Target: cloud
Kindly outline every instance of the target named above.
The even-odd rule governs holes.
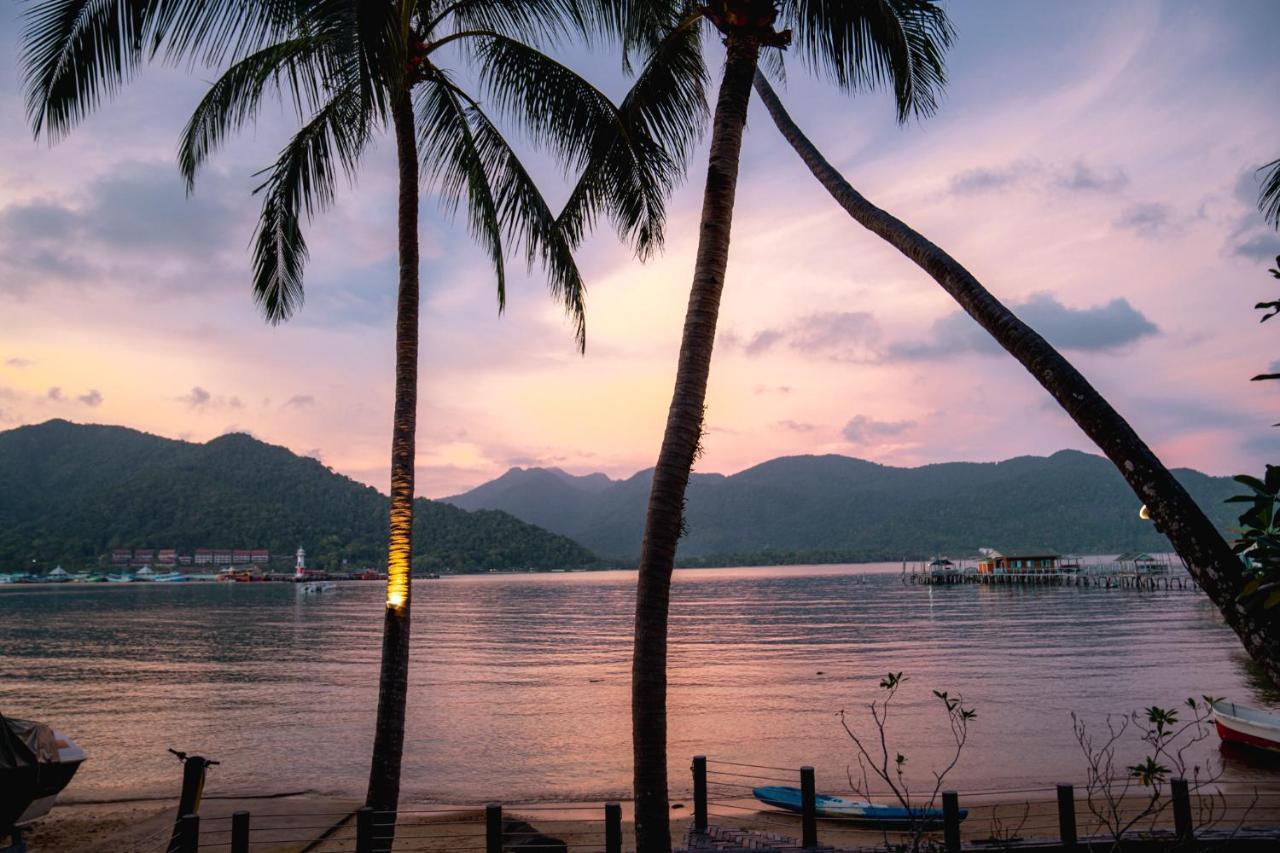
[[[212,396],[209,391],[199,386],[194,386],[188,394],[176,398],[181,402],[186,404],[193,409],[199,409],[205,407],[210,403]]]
[[[46,394],[47,399],[56,402],[61,402],[63,398],[61,387],[54,386],[49,388]]]
[[[5,365],[12,368],[21,369],[29,367],[35,363],[32,360],[20,357],[10,357],[5,360]]]
[[[127,162],[116,164],[109,173],[91,180],[73,196],[31,199],[0,207],[0,291],[21,295],[54,281],[73,284],[118,282],[161,289],[199,291],[209,288],[210,273],[221,255],[235,255],[243,268],[243,243],[227,183],[214,182],[188,198],[170,162]]]
[[[782,385],[776,386],[772,386],[761,384],[757,384],[753,389],[753,393],[757,395],[772,393],[786,395],[790,394],[792,390],[791,386]]]
[[[90,407],[97,407],[103,402],[103,395],[96,389],[91,389],[84,394],[77,397],[77,402]]]
[[[1008,188],[1018,183],[1035,168],[1028,164],[1012,164],[1002,168],[976,168],[963,171],[953,176],[950,182],[950,191],[954,194],[961,195],[972,194]]]
[[[1280,254],[1280,236],[1270,232],[1263,232],[1255,235],[1235,245],[1231,250],[1233,255],[1257,261],[1267,261],[1273,259]]]
[[[725,335],[725,344],[739,348],[748,356],[757,356],[781,343],[805,355],[844,362],[863,363],[876,360],[876,342],[880,336],[880,327],[874,316],[867,312],[823,312],[805,316],[785,326],[763,329],[744,342],[734,334]],[[778,386],[775,390],[785,394],[791,389],[786,386]],[[769,389],[764,386],[757,386],[756,394]]]
[[[1073,308],[1064,305],[1051,294],[1039,292],[1023,303],[1008,306],[1013,312],[1056,347],[1066,350],[1101,352],[1115,350],[1145,337],[1159,334],[1159,328],[1122,297],[1104,304],[1085,308]],[[959,353],[997,354],[1003,351],[990,335],[967,315],[958,311],[934,321],[928,341],[900,342],[891,345],[885,354],[886,360],[910,360],[942,358]]]
[[[1071,192],[1117,193],[1129,184],[1129,178],[1124,169],[1116,165],[1101,167],[1093,166],[1080,158],[1069,163],[1049,166],[1028,160],[1019,160],[1003,166],[971,168],[952,175],[949,188],[953,195],[971,195],[1006,190],[1031,183],[1038,189],[1056,189]]]
[[[1065,169],[1060,170],[1054,181],[1055,186],[1072,191],[1092,191],[1106,193],[1115,193],[1127,186],[1129,181],[1127,174],[1121,167],[1114,166],[1103,169],[1096,169],[1083,161],[1077,160]]]
[[[883,439],[898,436],[916,426],[915,422],[910,420],[896,421],[882,421],[862,415],[857,415],[846,424],[842,431],[843,437],[850,443],[859,445],[872,446],[885,443]]]
[[[311,395],[298,394],[291,397],[281,405],[286,408],[306,409],[316,404],[315,398]]]
[[[1173,228],[1172,212],[1168,205],[1160,203],[1145,203],[1130,206],[1124,209],[1114,223],[1117,228],[1130,230],[1144,237],[1155,237],[1166,233]]]
[[[775,426],[781,429],[794,432],[805,433],[813,432],[819,429],[818,425],[804,422],[799,422],[789,419],[785,419],[776,422]]]

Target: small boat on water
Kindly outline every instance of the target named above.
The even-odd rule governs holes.
[[[299,584],[298,588],[301,593],[306,594],[318,594],[337,591],[337,587],[336,583],[329,581],[310,581]]]
[[[153,576],[152,581],[158,583],[174,583],[185,582],[189,580],[187,576],[179,572],[174,571],[157,574]]]
[[[84,751],[69,738],[41,723],[0,716],[0,837],[49,812],[60,792],[66,787],[86,757]]]
[[[1249,707],[1226,701],[1219,701],[1212,704],[1216,728],[1221,739],[1225,742],[1271,751],[1280,752],[1280,713],[1266,711]]]
[[[133,577],[127,574],[115,575],[110,575],[106,577],[106,581],[110,583],[128,583],[133,581]]]
[[[818,794],[816,798],[816,813],[818,817],[835,818],[886,828],[910,828],[914,826],[940,824],[944,818],[942,808],[914,807],[910,810],[900,806],[879,805],[866,801],[852,800],[841,797]],[[787,786],[764,786],[752,789],[754,797],[765,804],[795,812],[803,812],[801,789]],[[967,810],[961,809],[958,816],[962,821],[967,815]]]

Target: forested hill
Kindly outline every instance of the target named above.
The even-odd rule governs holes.
[[[973,555],[980,546],[1010,549],[1046,546],[1067,553],[1094,554],[1138,550],[1171,550],[1167,540],[1139,516],[1140,504],[1113,465],[1103,457],[1064,450],[1049,457],[1020,457],[997,463],[949,463],[902,469],[837,455],[778,458],[733,475],[694,474],[688,494],[687,533],[679,545],[682,564],[736,564],[892,560],[936,554]],[[501,477],[447,501],[466,509],[499,508],[530,522],[569,536],[606,558],[634,559],[640,548],[651,470],[620,481],[572,476],[555,469],[513,469]],[[1223,501],[1240,489],[1229,479],[1180,468],[1175,474],[1210,517],[1226,531],[1239,513]]]
[[[61,563],[68,568],[92,565],[112,548],[176,548],[188,554],[198,547],[269,548],[273,554],[290,554],[300,545],[306,547],[311,564],[336,569],[345,557],[353,566],[382,565],[385,559],[388,499],[376,490],[332,471],[321,463],[242,434],[228,434],[203,444],[166,439],[122,427],[83,425],[57,420],[0,432],[0,572]],[[498,511],[471,512],[419,498],[415,510],[416,570],[463,570],[530,567],[544,569],[587,565],[596,558],[579,544]]]

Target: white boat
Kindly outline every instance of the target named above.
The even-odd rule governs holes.
[[[114,583],[127,583],[133,581],[133,577],[127,574],[122,574],[120,575],[111,575],[107,576],[107,582]]]
[[[143,565],[135,574],[134,581],[153,581],[156,577],[156,575],[150,566]]]
[[[14,719],[0,715],[0,837],[48,813],[53,806],[59,793],[68,783],[86,757],[84,751],[69,738],[41,723]]]
[[[1265,750],[1280,752],[1280,713],[1257,709],[1226,701],[1219,701],[1213,704],[1213,710],[1216,727],[1220,737],[1223,741]]]
[[[301,593],[306,594],[318,594],[336,591],[337,587],[336,583],[328,581],[311,581],[299,584],[298,588]]]
[[[157,574],[152,577],[152,581],[158,583],[172,583],[185,582],[189,580],[187,576],[179,572],[174,571]]]
[[[0,584],[8,584],[13,583],[13,579],[10,575],[6,574],[0,574]]]

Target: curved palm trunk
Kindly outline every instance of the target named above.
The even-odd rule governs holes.
[[[1280,623],[1236,600],[1243,587],[1242,565],[1215,527],[1178,482],[1117,411],[1088,382],[1060,353],[996,299],[958,262],[901,221],[870,203],[849,185],[796,126],[763,76],[757,73],[754,86],[782,134],[834,199],[860,224],[887,241],[933,277],[973,319],[1024,366],[1117,467],[1139,499],[1147,505],[1151,516],[1238,636],[1250,655],[1280,685]]]
[[[727,42],[727,57],[714,118],[695,269],[679,356],[675,387],[651,488],[638,577],[632,681],[635,823],[638,853],[666,853],[671,849],[668,795],[666,703],[667,634],[670,580],[682,524],[685,493],[701,435],[709,370],[727,261],[742,138],[759,49],[755,39],[731,36]]]
[[[398,227],[399,277],[396,329],[396,378],[392,441],[387,597],[375,737],[366,804],[378,810],[395,811],[398,802],[408,677],[410,634],[410,578],[412,543],[418,353],[419,278],[418,232],[418,159],[412,108],[407,90],[394,99],[392,114],[399,172]],[[390,849],[394,827],[380,828],[378,849]]]

